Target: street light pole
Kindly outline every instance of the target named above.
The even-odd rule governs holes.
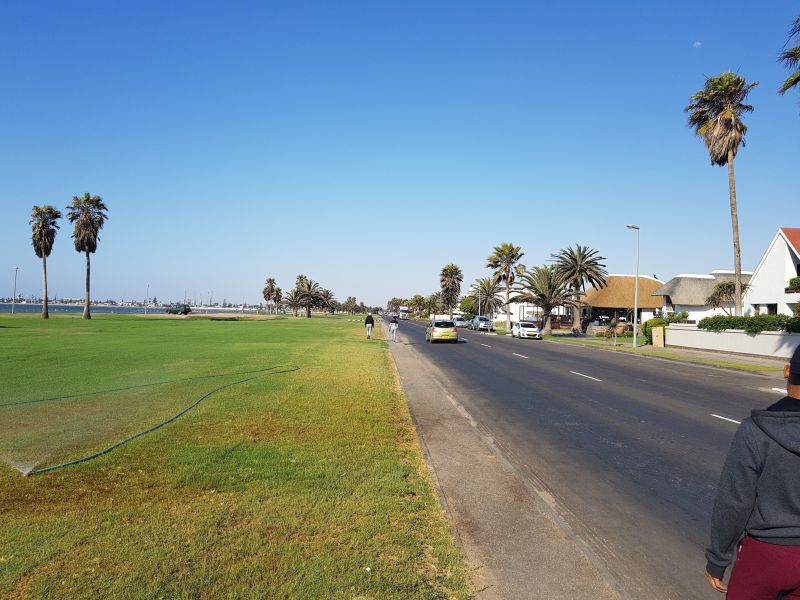
[[[144,308],[144,313],[147,314],[148,305],[149,297],[149,282],[147,285],[147,289]]]
[[[17,286],[17,275],[19,268],[20,267],[14,267],[15,272],[14,281],[14,290],[12,298],[12,307],[11,314],[13,315],[15,311],[16,290]]]
[[[629,224],[625,226],[629,229],[636,230],[637,240],[636,265],[635,288],[635,300],[633,320],[634,320],[633,333],[633,348],[637,349],[638,313],[638,293],[639,271],[640,236],[639,238],[640,230],[639,225]]]

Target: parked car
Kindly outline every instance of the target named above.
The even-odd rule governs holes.
[[[518,321],[512,323],[512,336],[520,339],[525,338],[537,339],[542,340],[542,335],[540,329],[533,321]]]
[[[494,329],[491,321],[488,317],[482,316],[475,316],[470,323],[469,328],[478,331],[493,331]]]
[[[466,320],[461,316],[454,316],[453,319],[454,324],[458,327],[466,328],[468,325]]]
[[[166,311],[168,315],[169,314],[175,314],[186,315],[190,313],[192,309],[188,305],[184,304],[178,304],[168,307]]]
[[[426,330],[426,341],[432,343],[435,341],[449,341],[457,343],[458,339],[458,330],[454,322],[450,320],[433,320],[430,325]]]

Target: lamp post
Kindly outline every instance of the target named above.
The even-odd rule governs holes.
[[[13,315],[15,311],[16,292],[17,284],[17,275],[19,268],[20,267],[14,267],[15,274],[14,279],[14,290],[12,298],[12,307],[11,314]]]
[[[147,314],[149,297],[149,282],[147,285],[147,289],[144,307],[144,313]]]
[[[634,320],[633,329],[633,348],[637,349],[638,312],[638,292],[639,270],[639,248],[640,250],[639,237],[640,229],[638,225],[633,224],[629,224],[625,226],[629,229],[636,230],[637,240],[636,263],[635,290],[635,300],[633,320]]]

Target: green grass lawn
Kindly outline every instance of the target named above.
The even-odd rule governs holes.
[[[0,598],[471,598],[463,563],[432,487],[384,341],[365,341],[362,324],[345,318],[220,321],[201,319],[157,319],[111,315],[87,321],[64,315],[43,322],[40,318],[0,316],[0,456],[31,454],[41,467],[79,458],[169,417],[211,390],[220,389],[178,420],[88,462],[28,478],[0,461]],[[241,375],[271,367],[283,373]]]

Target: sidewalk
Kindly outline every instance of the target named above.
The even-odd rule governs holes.
[[[518,476],[491,439],[472,418],[445,385],[446,379],[435,366],[421,358],[401,331],[397,342],[389,344],[412,417],[441,501],[467,561],[474,566],[473,581],[479,600],[516,599],[564,600],[589,598],[607,600],[621,598],[612,589],[610,579],[585,545],[558,515],[557,508],[545,492],[537,490],[532,483]],[[382,323],[388,340],[387,324]]]
[[[581,345],[607,351],[618,351],[632,353],[642,356],[659,358],[665,360],[705,365],[764,374],[773,376],[781,372],[787,359],[754,356],[712,351],[705,351],[671,346],[663,348],[658,348],[651,346],[640,346],[634,350],[629,341],[627,344],[619,343],[614,347],[607,339],[588,337],[573,337],[569,335],[555,335],[545,339],[555,343]]]

